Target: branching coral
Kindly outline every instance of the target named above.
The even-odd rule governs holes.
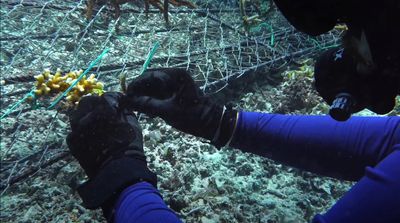
[[[257,0],[253,1],[245,0],[239,0],[239,6],[243,22],[244,27],[247,32],[251,30],[252,27],[256,27],[258,26],[269,17],[269,15],[272,10],[274,5],[268,0]],[[248,10],[254,14],[250,16],[247,13]]]
[[[167,24],[169,23],[168,14],[168,9],[169,3],[173,5],[178,7],[183,6],[185,6],[189,8],[196,8],[196,5],[189,1],[183,0],[164,0],[162,3],[162,0],[144,0],[145,7],[145,11],[148,12],[149,6],[151,5],[157,8],[163,13],[164,17],[165,20]],[[114,7],[115,11],[115,18],[118,18],[120,15],[120,5],[125,3],[132,2],[136,2],[138,1],[130,0],[110,0],[106,1],[92,0],[88,0],[87,5],[86,13],[86,17],[87,19],[91,19],[93,14],[93,9],[95,5],[100,5],[105,3],[106,2],[110,2],[113,7]]]
[[[313,86],[313,81],[314,69],[313,65],[314,61],[310,59],[306,59],[298,62],[298,67],[294,69],[282,73],[284,83],[279,87],[282,88],[282,94],[279,98],[280,104],[276,109],[275,112],[280,113],[291,113],[295,112],[304,113],[309,113],[314,110],[315,107],[318,106],[317,110],[321,110],[325,109],[324,106],[320,106],[320,104],[326,105],[316,91]]]
[[[301,62],[300,60],[299,65],[301,65],[298,69],[294,70],[289,70],[283,73],[283,76],[287,76],[288,79],[294,79],[298,77],[299,76],[310,78],[313,78],[314,72],[313,62],[311,59],[307,59],[302,61]]]
[[[46,70],[41,74],[35,76],[36,81],[34,93],[36,98],[43,96],[47,96],[52,97],[57,95],[67,90],[78,78],[82,74],[82,70],[75,71],[71,71],[63,74],[60,68],[52,75],[50,70]],[[92,74],[88,77],[84,77],[70,90],[66,96],[67,101],[69,106],[73,106],[77,104],[82,96],[92,94],[99,95],[103,94],[104,90],[103,89],[104,85],[96,79],[94,74]]]

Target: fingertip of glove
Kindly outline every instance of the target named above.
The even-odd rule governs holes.
[[[120,100],[119,106],[121,109],[125,109],[129,111],[132,111],[137,109],[139,103],[138,98],[140,98],[135,96],[129,95],[124,95]]]
[[[98,105],[98,104],[101,100],[101,97],[99,96],[94,95],[90,95],[88,96],[82,97],[77,108],[76,113],[85,113],[89,111],[93,110],[94,107]]]

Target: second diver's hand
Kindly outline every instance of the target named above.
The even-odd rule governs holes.
[[[236,122],[237,111],[215,103],[208,97],[204,95],[198,86],[194,82],[190,74],[185,69],[170,68],[150,69],[129,84],[126,95],[125,104],[129,109],[135,110],[146,114],[150,116],[157,116],[166,121],[166,123],[183,132],[210,140],[214,146],[221,147],[226,145],[233,133]]]

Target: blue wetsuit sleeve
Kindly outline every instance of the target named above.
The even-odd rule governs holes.
[[[161,196],[156,188],[149,183],[145,182],[141,182],[133,185],[125,189],[121,194],[115,206],[114,222],[119,223],[128,223],[132,222],[139,223],[157,223],[161,222],[168,223],[180,223],[181,221],[171,209],[167,207]]]
[[[364,223],[368,222],[375,223],[400,223],[400,144],[398,144],[393,147],[394,151],[385,158],[377,165],[374,168],[370,167],[366,167],[365,176],[350,189],[332,208],[322,215],[316,215],[313,220],[313,223],[339,223],[343,222],[360,223]]]
[[[400,143],[400,117],[353,117],[345,122],[338,122],[327,116],[293,115],[284,115],[253,112],[240,112],[234,136],[230,145],[239,149],[273,159],[282,163],[323,175],[348,180],[357,180],[363,177],[365,166],[374,166],[392,152],[395,144]]]
[[[365,176],[331,209],[325,215],[317,215],[313,222],[368,222],[372,219],[386,220],[383,222],[399,222],[400,204],[399,190],[400,186],[400,172],[398,166],[400,159],[400,139],[400,117],[382,118],[374,118],[354,117],[343,123],[335,121],[326,116],[289,116],[242,112],[239,117],[237,127],[231,145],[246,151],[269,157],[294,166],[323,174],[349,179],[360,178],[366,166],[375,166],[375,168],[368,167]],[[131,186],[124,190],[116,204],[115,222],[181,222],[172,210],[166,206],[156,188],[144,181]]]
[[[240,112],[237,127],[231,145],[246,151],[265,156],[296,167],[325,175],[351,180],[361,179],[329,210],[323,215],[316,215],[312,223],[339,223],[343,222],[362,223],[368,222],[379,223],[400,223],[400,117],[353,117],[345,122],[336,122],[328,116],[280,115],[246,112]]]

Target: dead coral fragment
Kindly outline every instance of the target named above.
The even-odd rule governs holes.
[[[299,65],[301,65],[298,69],[294,70],[289,70],[283,73],[283,76],[287,76],[289,80],[290,79],[295,79],[299,76],[301,76],[309,78],[313,78],[314,73],[314,69],[313,62],[311,59],[307,59],[302,61],[301,62],[300,60]]]
[[[270,2],[272,1],[260,0],[239,0],[239,7],[243,22],[243,26],[246,32],[252,32],[263,23],[263,21],[267,21],[270,16],[270,12],[272,12],[274,8],[274,5]],[[252,15],[247,14],[251,11]]]
[[[61,69],[57,69],[56,73],[52,74],[50,70],[46,70],[41,74],[35,76],[36,81],[35,85],[36,89],[34,91],[36,98],[43,96],[47,96],[52,97],[57,95],[67,90],[79,77],[83,71],[81,70],[75,71],[71,71],[63,74]],[[71,105],[76,105],[83,96],[91,94],[99,95],[103,94],[104,90],[104,85],[96,79],[94,74],[92,74],[88,77],[84,76],[71,90],[66,96],[67,102]]]
[[[151,5],[157,8],[163,13],[164,17],[165,20],[167,24],[169,23],[168,16],[168,8],[169,4],[171,4],[177,7],[185,6],[189,8],[196,8],[196,5],[189,1],[183,0],[163,0],[165,1],[159,0],[144,0],[145,7],[145,11],[148,12],[149,6]],[[86,13],[86,17],[87,19],[91,19],[93,14],[93,10],[95,5],[103,5],[107,2],[111,3],[115,10],[115,18],[118,18],[120,15],[120,5],[130,2],[138,2],[134,0],[110,0],[106,1],[92,0],[88,0],[87,4]]]

